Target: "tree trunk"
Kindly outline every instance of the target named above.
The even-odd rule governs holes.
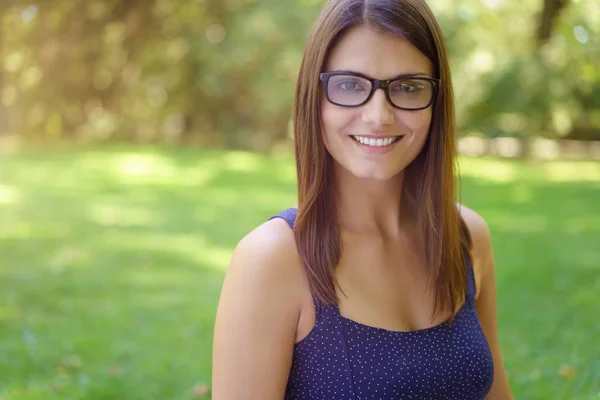
[[[554,30],[555,24],[560,14],[570,2],[569,0],[544,0],[543,8],[539,18],[536,36],[538,41],[538,47],[542,47],[551,37],[552,33]]]

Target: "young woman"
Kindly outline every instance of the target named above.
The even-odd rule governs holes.
[[[298,80],[294,115],[298,189],[298,205],[279,214],[249,233],[236,248],[224,283],[216,319],[213,362],[213,400],[401,399],[512,399],[498,344],[495,283],[492,250],[487,224],[477,213],[454,202],[455,128],[453,94],[447,53],[440,29],[424,0],[329,0],[325,6],[308,41]]]

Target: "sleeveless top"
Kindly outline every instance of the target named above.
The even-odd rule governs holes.
[[[484,399],[491,387],[494,375],[492,356],[479,322],[475,307],[475,284],[473,271],[467,256],[468,282],[466,301],[457,313],[452,324],[443,323],[429,328],[411,331],[392,331],[362,324],[341,316],[337,305],[319,305],[313,295],[316,314],[316,324],[308,336],[294,346],[293,359],[284,400],[339,400],[438,399],[477,400]],[[297,210],[292,208],[270,218],[283,218],[293,230]]]

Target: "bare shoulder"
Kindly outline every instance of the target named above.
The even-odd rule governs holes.
[[[477,292],[478,296],[481,283],[488,274],[493,273],[493,254],[491,237],[488,225],[484,218],[474,210],[462,204],[457,204],[458,210],[468,229],[472,240],[472,245],[471,254],[473,261],[473,268],[475,273]]]
[[[255,255],[261,255],[268,258],[275,256],[285,255],[286,251],[295,247],[293,231],[291,230],[286,221],[280,218],[274,218],[265,222],[254,229],[241,239],[234,252],[234,256],[241,253],[244,255],[249,252]]]
[[[474,242],[479,242],[489,240],[490,235],[489,230],[487,223],[484,218],[480,215],[474,210],[466,206],[461,204],[457,204],[457,207],[471,234]]]
[[[281,291],[287,294],[286,298],[293,299],[294,291],[289,291],[295,287],[302,276],[298,267],[299,263],[293,232],[288,226],[286,221],[280,218],[275,218],[260,225],[245,236],[238,244],[234,250],[226,276],[226,280],[238,277],[243,278],[245,290],[253,290],[275,292]]]
[[[248,398],[279,399],[283,397],[289,371],[304,292],[302,270],[299,265],[293,232],[284,220],[276,218],[262,224],[244,237],[235,248],[224,280],[216,316],[213,347],[213,394],[215,399],[231,399]]]

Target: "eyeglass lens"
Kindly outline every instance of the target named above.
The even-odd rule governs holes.
[[[395,106],[407,109],[418,109],[428,106],[432,99],[434,87],[432,82],[424,79],[414,78],[406,78],[392,81],[388,89],[390,99]],[[329,78],[327,88],[329,100],[334,103],[343,106],[358,106],[365,102],[371,93],[372,85],[370,81],[361,77],[350,75],[334,75]]]

